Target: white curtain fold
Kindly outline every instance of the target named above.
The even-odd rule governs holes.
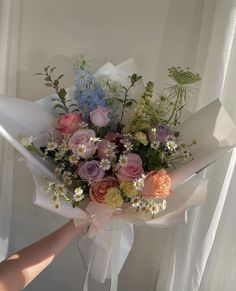
[[[0,0],[0,95],[7,95],[16,96],[16,87],[18,44],[19,21],[20,5],[20,0]],[[12,147],[4,141],[2,137],[0,137],[0,182],[1,180],[0,189],[0,261],[6,257],[8,249],[10,231],[12,198],[13,184],[13,151]]]
[[[159,273],[159,278],[155,291],[222,291],[226,284],[219,284],[224,273],[220,275],[218,272],[219,277],[214,276],[215,281],[212,283],[212,273],[222,269],[227,268],[226,261],[224,266],[218,260],[218,266],[212,255],[212,253],[219,239],[218,234],[220,225],[223,224],[227,216],[225,212],[225,205],[227,201],[232,183],[235,179],[235,175],[234,171],[236,159],[236,150],[233,150],[210,167],[207,172],[209,179],[208,196],[204,205],[189,212],[189,223],[167,231],[166,244],[163,253],[163,257]],[[235,97],[232,93],[235,86],[232,76],[236,76],[232,68],[236,55],[235,46],[236,38],[235,34],[236,16],[236,0],[225,0],[222,1],[205,1],[203,8],[203,14],[198,46],[198,50],[196,56],[195,67],[202,75],[202,81],[198,99],[194,106],[199,109],[218,97],[235,120],[234,114],[236,107]],[[228,291],[234,290],[235,286],[235,281],[227,282],[228,289],[224,289]],[[230,241],[235,234],[229,233],[225,239]],[[209,10],[209,2],[212,4]]]

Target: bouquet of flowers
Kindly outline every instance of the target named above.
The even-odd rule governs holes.
[[[114,282],[132,246],[133,238],[133,223],[162,227],[186,222],[186,212],[189,207],[199,205],[203,200],[207,190],[207,182],[202,170],[233,147],[236,143],[236,127],[218,100],[213,102],[195,114],[184,120],[184,108],[193,90],[192,86],[200,80],[199,75],[191,72],[188,68],[173,67],[168,70],[170,85],[156,98],[152,81],[144,85],[132,58],[116,67],[109,63],[100,68],[94,75],[90,72],[88,59],[83,56],[75,63],[75,85],[68,89],[61,88],[60,83],[63,75],[54,78],[56,68],[48,66],[38,75],[44,78],[46,86],[52,88],[55,92],[52,96],[41,99],[35,103],[10,97],[0,97],[0,132],[26,159],[36,186],[35,204],[66,217],[78,219],[77,224],[89,218],[91,225],[88,236],[78,241],[79,249],[88,269],[95,279],[101,282],[110,277]]]
[[[39,73],[46,81],[45,85],[54,89],[56,94],[52,99],[52,105],[55,114],[59,115],[57,126],[54,131],[48,132],[47,142],[40,146],[34,144],[35,137],[22,137],[21,142],[31,153],[37,154],[54,164],[54,173],[59,181],[52,180],[45,177],[45,189],[51,196],[51,200],[55,208],[58,209],[62,200],[74,207],[80,207],[84,209],[92,201],[111,208],[125,211],[130,206],[143,213],[153,217],[166,208],[166,197],[171,193],[171,181],[168,171],[170,167],[174,168],[177,163],[186,162],[193,158],[190,149],[196,142],[186,145],[180,140],[181,133],[175,128],[180,122],[181,113],[186,103],[190,89],[190,85],[200,80],[199,75],[187,70],[173,67],[169,69],[169,76],[174,82],[158,100],[153,96],[154,86],[153,82],[148,82],[139,96],[133,97],[131,90],[136,87],[137,83],[141,83],[142,77],[134,73],[128,77],[129,83],[125,86],[108,78],[97,78],[87,69],[88,61],[82,56],[76,63],[75,73],[76,77],[75,84],[76,88],[72,99],[64,88],[60,88],[59,82],[63,75],[54,79],[52,75],[55,68],[46,67],[43,73]]]

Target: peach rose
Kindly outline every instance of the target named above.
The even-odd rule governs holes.
[[[125,166],[123,166],[118,163],[115,168],[116,175],[119,181],[133,181],[141,176],[144,171],[143,172],[142,163],[141,157],[136,154],[132,153],[128,153],[130,154],[127,154],[127,162]]]
[[[82,114],[79,115],[74,113],[68,113],[59,119],[58,124],[59,127],[56,129],[62,134],[73,134],[76,130],[80,128],[80,125],[83,120],[82,118]]]
[[[167,172],[163,169],[159,171],[153,171],[149,173],[146,177],[144,182],[144,186],[141,190],[141,194],[146,197],[151,197],[164,198],[168,196],[170,194],[171,190],[171,181],[170,177]]]
[[[118,187],[118,182],[114,177],[108,176],[98,181],[93,183],[90,188],[89,193],[91,200],[100,203],[105,203],[105,196],[107,192],[108,189],[112,187]]]

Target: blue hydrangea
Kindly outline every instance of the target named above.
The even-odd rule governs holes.
[[[88,120],[89,113],[97,107],[97,105],[104,106],[106,106],[105,94],[101,87],[101,86],[94,76],[87,70],[76,69],[75,74],[75,84],[76,88],[75,92],[75,96],[74,96],[77,102],[78,102],[83,113],[83,117]]]

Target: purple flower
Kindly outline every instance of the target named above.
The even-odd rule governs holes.
[[[164,142],[166,138],[170,135],[171,135],[171,129],[166,125],[159,123],[161,124],[158,124],[156,128],[157,140],[160,142]]]
[[[98,161],[92,160],[93,161],[88,161],[84,163],[80,164],[78,172],[80,177],[85,180],[93,182],[95,182],[103,178],[105,173],[104,172],[100,166]]]

